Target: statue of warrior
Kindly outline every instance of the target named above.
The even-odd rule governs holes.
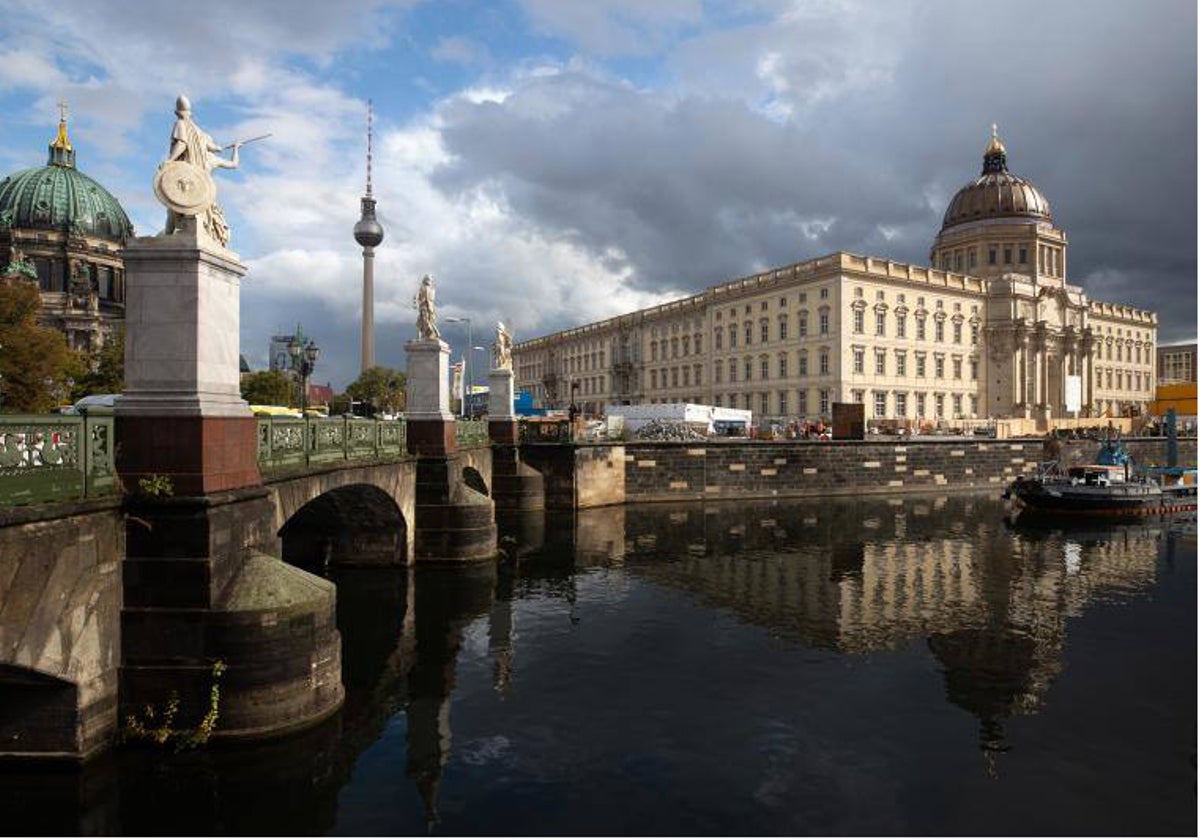
[[[440,340],[440,333],[436,325],[435,292],[433,280],[429,275],[424,275],[416,299],[416,305],[418,310],[417,329],[419,335],[422,340]]]

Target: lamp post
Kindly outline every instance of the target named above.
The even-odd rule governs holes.
[[[488,349],[482,346],[472,346],[472,356],[474,351],[481,351],[485,353],[485,356],[489,352]],[[472,382],[471,384],[473,389],[474,382]],[[472,370],[474,370],[474,365],[472,365]]]
[[[471,358],[472,353],[469,348],[465,361],[463,394],[460,407],[460,414],[465,419],[467,415],[466,412],[468,387],[466,383],[470,382],[470,376],[472,367]],[[462,317],[446,317],[444,320],[449,323],[465,323],[467,327],[467,338],[468,348],[473,347],[473,339],[471,318],[464,316]]]
[[[306,344],[302,344],[300,334],[296,333],[288,343],[288,351],[292,361],[292,367],[300,376],[300,390],[301,394],[300,405],[302,416],[306,413],[307,406],[307,382],[314,368],[320,351],[313,341],[309,340]]]

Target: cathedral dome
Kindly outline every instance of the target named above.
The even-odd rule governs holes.
[[[100,184],[75,168],[75,152],[67,136],[65,120],[60,122],[57,138],[50,144],[48,165],[16,172],[0,180],[0,228],[56,230],[74,235],[91,236],[121,243],[133,234],[133,228],[126,213],[116,199]]]
[[[956,225],[992,218],[1020,218],[1036,221],[1052,222],[1050,204],[1043,194],[1030,182],[1008,172],[1005,147],[997,136],[993,125],[993,135],[984,153],[983,171],[977,179],[961,188],[950,201],[944,216],[942,231]]]

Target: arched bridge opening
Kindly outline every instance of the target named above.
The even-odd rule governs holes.
[[[468,487],[485,496],[490,497],[491,494],[487,484],[481,472],[473,466],[464,466],[462,473],[462,479],[464,484]]]
[[[75,684],[34,670],[8,665],[0,665],[0,754],[55,754],[72,755],[80,753],[80,745],[76,740],[79,720],[78,689]]]
[[[370,484],[352,484],[330,490],[306,503],[287,520],[279,532],[282,544],[282,559],[309,572],[323,576],[334,566],[398,566],[407,563],[408,524],[396,502],[383,490]]]

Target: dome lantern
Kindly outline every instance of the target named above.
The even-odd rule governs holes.
[[[943,231],[956,225],[998,218],[1025,219],[1031,221],[1052,223],[1050,204],[1038,188],[1028,181],[1010,172],[1007,165],[1006,148],[997,135],[997,128],[993,123],[991,140],[984,151],[982,172],[977,179],[961,188],[950,201],[943,219]]]

